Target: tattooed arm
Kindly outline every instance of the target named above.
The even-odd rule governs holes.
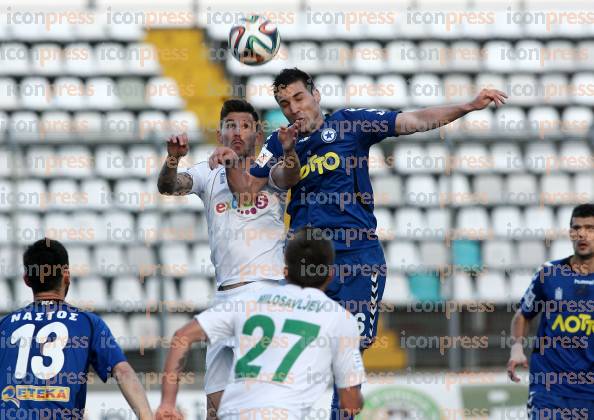
[[[162,391],[161,404],[157,412],[157,419],[174,418],[181,418],[175,408],[180,379],[189,355],[190,350],[192,343],[199,341],[206,341],[208,337],[200,325],[196,320],[192,320],[174,334],[166,360],[162,380]]]
[[[168,154],[165,162],[160,172],[159,177],[157,182],[158,190],[161,194],[168,195],[186,195],[191,192],[193,185],[193,181],[192,176],[186,173],[178,173],[177,170],[180,159],[188,153],[188,138],[186,134],[175,136],[171,136],[167,141],[167,150]]]

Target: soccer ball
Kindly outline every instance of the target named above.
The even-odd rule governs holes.
[[[271,60],[276,54],[280,46],[280,35],[276,26],[270,21],[264,17],[259,15],[254,15],[240,18],[239,23],[231,28],[229,35],[229,47],[234,57],[242,63],[249,65],[258,65],[263,64]]]

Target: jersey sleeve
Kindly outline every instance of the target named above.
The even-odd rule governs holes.
[[[520,301],[520,308],[522,313],[525,318],[530,319],[534,318],[543,308],[544,303],[546,299],[546,296],[544,292],[544,272],[542,269],[535,273],[529,286]]]
[[[126,357],[106,323],[100,317],[92,317],[90,322],[94,322],[93,335],[91,340],[90,357],[90,362],[93,367],[103,382],[105,382],[111,374],[114,367],[119,363],[126,360]]]
[[[214,343],[218,341],[228,339],[234,336],[234,314],[227,309],[223,304],[219,304],[195,316],[195,318],[205,332],[210,343]]]
[[[342,111],[345,117],[352,125],[351,130],[357,134],[358,140],[370,146],[386,138],[399,136],[396,130],[396,119],[400,111],[393,111],[382,109],[349,108]]]
[[[207,162],[200,162],[188,168],[178,170],[178,174],[183,173],[189,174],[192,178],[193,182],[191,192],[197,195],[199,195],[205,190],[209,169]]]
[[[354,317],[345,311],[338,316],[340,317],[336,330],[336,335],[332,341],[334,347],[332,350],[333,355],[332,367],[335,384],[337,388],[346,388],[356,386],[365,382],[365,373],[360,350],[360,337],[358,327]]]
[[[272,167],[277,163],[278,163],[283,154],[282,146],[277,137],[277,132],[274,132],[268,137],[250,170],[250,174],[255,177],[262,178],[268,178]]]

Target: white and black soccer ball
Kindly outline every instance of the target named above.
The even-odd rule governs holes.
[[[229,34],[229,47],[234,57],[242,63],[249,65],[258,65],[263,64],[269,61],[275,56],[279,49],[280,45],[280,35],[276,25],[264,17],[259,15],[253,15],[240,18],[238,24],[232,27]]]

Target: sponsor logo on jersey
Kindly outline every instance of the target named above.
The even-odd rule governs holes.
[[[270,201],[268,196],[265,192],[261,192],[257,194],[257,195],[254,203],[247,203],[243,206],[241,208],[235,196],[231,201],[217,203],[215,206],[215,210],[217,214],[222,214],[229,210],[235,210],[237,213],[249,215],[250,214],[254,215],[260,210],[264,209],[268,206]]]
[[[11,402],[20,408],[20,401],[39,401],[68,402],[70,399],[70,388],[61,386],[45,386],[23,385],[18,385],[16,386],[6,386],[2,392],[2,401]]]
[[[255,162],[260,167],[264,167],[269,160],[270,160],[273,155],[273,153],[268,150],[266,146],[267,145],[264,145],[260,153]]]
[[[329,152],[321,156],[314,155],[309,158],[306,164],[301,167],[300,174],[300,179],[303,179],[310,175],[310,173],[315,173],[322,174],[327,171],[332,171],[336,169],[340,166],[340,159],[337,153],[333,152]]]
[[[587,336],[591,335],[594,326],[594,322],[590,314],[582,314],[572,315],[565,317],[561,314],[558,314],[551,328],[554,331],[558,330],[562,332],[575,333],[579,331],[583,332]]]
[[[337,135],[336,130],[335,130],[331,128],[327,128],[322,131],[321,136],[322,141],[326,143],[331,143],[335,141],[337,137]]]
[[[300,143],[308,141],[311,138],[308,136],[306,137],[305,137],[297,141],[299,142],[296,143]]]

